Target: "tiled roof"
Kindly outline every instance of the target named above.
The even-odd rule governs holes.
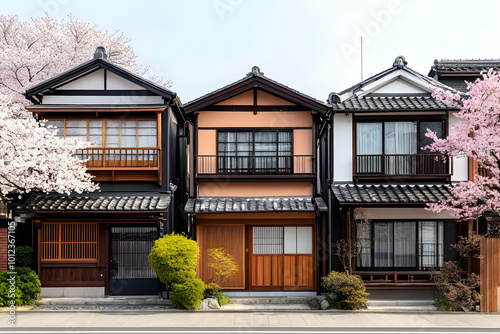
[[[373,110],[398,110],[431,109],[445,109],[449,110],[451,108],[429,96],[398,96],[390,97],[386,96],[382,97],[378,96],[365,96],[363,97],[353,97],[341,103],[332,103],[332,108],[336,110],[354,111]]]
[[[323,199],[310,197],[235,197],[225,198],[205,197],[207,198],[189,199],[185,207],[186,213],[244,213],[267,212],[305,212],[328,211],[327,207]]]
[[[498,71],[500,70],[500,59],[472,59],[468,60],[456,59],[451,60],[447,59],[442,60],[435,60],[430,72],[429,75],[434,76],[435,73],[448,72],[470,72],[477,73],[491,69]]]
[[[55,212],[59,211],[64,212],[72,211],[74,212],[79,211],[134,212],[141,212],[148,211],[152,212],[167,211],[170,204],[170,195],[141,195],[119,196],[75,196],[53,195],[33,195],[25,202],[16,209],[22,211],[48,211]]]
[[[449,185],[364,185],[344,184],[342,185],[333,185],[332,190],[337,200],[342,204],[393,204],[397,203],[402,204],[420,204],[431,203],[452,198]]]
[[[307,95],[299,91],[289,87],[277,81],[271,79],[265,76],[258,66],[254,66],[251,71],[244,77],[232,83],[199,97],[186,103],[182,103],[182,107],[186,107],[194,103],[216,94],[239,84],[254,77],[261,78],[269,82],[281,87],[307,99],[311,100],[326,107],[326,103],[314,98]]]
[[[441,88],[446,90],[450,90],[450,88],[438,81],[432,78],[433,77],[426,76],[418,72],[407,66],[407,63],[403,56],[397,56],[394,62],[393,66],[364,80],[350,87],[345,89],[339,93],[335,94],[335,92],[329,95],[337,95],[339,96],[349,92],[354,92],[365,86],[377,81],[391,73],[399,70],[403,70],[425,82],[428,85]],[[331,103],[331,98],[329,98],[329,102]]]

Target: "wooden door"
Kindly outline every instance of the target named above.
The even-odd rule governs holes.
[[[481,255],[483,258],[481,272],[481,286],[480,286],[482,298],[481,303],[481,311],[486,312],[500,312],[500,238],[483,238],[481,246]]]
[[[223,225],[201,224],[197,227],[198,240],[201,252],[200,257],[199,277],[206,283],[212,282],[214,278],[214,269],[210,265],[210,261],[207,250],[215,248],[222,248],[228,254],[232,256],[238,266],[238,272],[224,282],[218,284],[225,289],[245,289],[245,252],[244,225]]]
[[[249,288],[257,290],[315,290],[314,238],[314,229],[312,225],[310,226],[254,226],[250,229],[251,233],[250,238],[250,284]]]
[[[273,289],[284,290],[283,263],[283,226],[255,226],[250,229],[251,233],[250,274],[250,289],[258,289],[262,290]]]

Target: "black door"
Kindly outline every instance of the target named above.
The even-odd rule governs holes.
[[[148,256],[154,241],[157,237],[157,227],[111,227],[110,258],[110,295],[150,295],[158,293],[158,284],[157,277],[150,267],[148,260]]]

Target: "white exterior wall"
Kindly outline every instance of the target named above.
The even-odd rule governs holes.
[[[85,105],[100,104],[125,105],[150,104],[164,104],[162,97],[158,96],[68,96],[48,95],[43,97],[43,104],[72,104],[70,105],[79,104]]]
[[[429,93],[429,91],[421,88],[402,79],[397,79],[387,84],[382,87],[369,93],[387,93],[391,94],[398,93],[406,93],[410,94],[415,93]]]
[[[453,182],[464,181],[468,181],[468,157],[453,157],[453,174],[451,180]],[[453,126],[458,125],[461,120],[453,115],[450,115],[449,120],[449,134],[454,133]]]
[[[352,126],[352,115],[345,116],[342,112],[334,115],[334,149],[333,147],[334,155],[334,182],[353,182],[353,177],[352,173],[353,163],[352,159],[353,151],[352,143],[353,139]]]
[[[439,213],[434,212],[427,210],[424,208],[363,208],[363,217],[354,217],[357,219],[363,218],[371,220],[386,220],[408,219],[437,220],[456,219],[452,211],[443,211]]]
[[[86,75],[74,81],[62,86],[58,87],[57,90],[104,90],[104,69],[101,69]]]
[[[109,71],[107,73],[107,89],[110,90],[144,90],[146,89],[142,87],[123,78]]]

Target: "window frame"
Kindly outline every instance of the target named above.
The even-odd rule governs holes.
[[[151,117],[139,117],[125,118],[127,119],[116,117],[94,118],[71,118],[49,117],[43,119],[48,122],[55,121],[64,121],[64,127],[57,127],[57,131],[63,130],[62,133],[57,133],[56,137],[68,138],[66,131],[67,127],[65,122],[70,121],[87,121],[86,132],[86,140],[89,141],[90,136],[96,136],[90,134],[90,121],[101,121],[101,137],[102,143],[96,148],[108,148],[117,149],[121,148],[125,149],[142,148],[159,148],[159,142],[160,138],[159,129],[159,123],[157,118]],[[152,147],[148,146],[139,146],[139,121],[152,121],[156,123],[155,132],[156,142],[156,146]],[[136,125],[135,138],[136,146],[122,146],[122,121],[135,121]],[[119,121],[118,132],[118,146],[108,146],[106,138],[107,121]],[[73,138],[77,136],[69,136]]]
[[[99,224],[96,222],[46,222],[41,224],[40,239],[40,262],[85,262],[94,263],[98,262],[99,256]],[[63,241],[63,230],[62,226],[76,226],[77,229],[79,224],[84,230],[86,226],[93,233],[90,236],[91,241]],[[71,258],[63,257],[63,245],[89,245],[89,254],[95,254],[95,257]],[[49,235],[47,229],[50,229],[50,226],[53,226],[52,231],[54,235]],[[50,253],[58,256],[47,257],[44,255]],[[66,236],[76,237],[74,233],[66,234]],[[52,251],[49,249],[51,244],[53,247]],[[47,241],[48,238],[51,241]]]
[[[428,271],[430,267],[422,267],[422,255],[420,249],[421,243],[420,234],[422,223],[429,222],[436,222],[438,225],[437,230],[438,232],[435,236],[435,262],[438,266],[440,263],[440,256],[442,254],[441,263],[447,261],[446,246],[446,239],[447,223],[452,224],[456,224],[456,221],[444,219],[395,219],[393,220],[374,220],[367,223],[360,221],[356,221],[356,237],[359,242],[358,229],[358,223],[369,224],[369,239],[368,237],[369,247],[363,247],[363,249],[368,249],[370,258],[370,266],[360,266],[358,261],[360,256],[359,251],[355,261],[356,270],[362,270],[375,271],[379,270],[384,271],[392,271],[396,270],[411,271]],[[399,222],[413,222],[416,231],[415,250],[415,267],[399,267],[395,266],[395,250],[394,225]],[[376,223],[390,223],[392,226],[392,241],[391,246],[392,262],[392,266],[384,267],[375,266],[374,233]],[[442,235],[439,235],[439,223],[442,223]],[[458,235],[458,225],[455,228],[455,235]],[[442,245],[440,245],[440,237],[442,240]]]
[[[244,142],[247,144],[252,146],[252,149],[247,157],[248,158],[263,157],[276,157],[277,165],[275,168],[264,168],[259,172],[250,172],[251,168],[248,168],[249,173],[243,173],[246,175],[267,175],[271,174],[284,175],[288,175],[293,174],[294,168],[293,164],[294,160],[294,128],[263,128],[259,129],[251,128],[218,128],[216,131],[216,151],[217,165],[216,169],[218,174],[239,174],[241,171],[237,168],[231,168],[220,166],[219,162],[221,158],[225,158],[238,157],[238,155],[233,156],[229,155],[223,155],[223,153],[227,153],[230,151],[221,152],[218,146],[222,143],[219,140],[219,134],[222,132],[235,133],[237,138],[237,133],[243,133],[247,132],[251,133],[252,142]],[[258,132],[276,132],[276,142],[268,142],[276,145],[276,150],[275,155],[269,156],[262,156],[256,155],[255,145],[256,147],[255,134]],[[280,155],[279,146],[280,143],[279,138],[279,132],[286,132],[290,134],[290,155]],[[289,166],[279,167],[279,157],[285,158],[290,156]],[[287,173],[276,173],[279,169],[284,169],[288,171]],[[234,153],[238,153],[237,149]]]
[[[375,117],[355,117],[353,120],[353,134],[354,132],[353,141],[353,148],[354,156],[358,155],[357,148],[358,138],[357,123],[382,123],[382,138],[380,138],[382,142],[382,155],[386,155],[385,134],[385,123],[390,122],[417,122],[417,130],[416,134],[417,148],[417,154],[425,154],[418,145],[421,134],[420,123],[423,122],[441,122],[442,126],[443,138],[448,137],[448,121],[445,115],[435,115],[431,116],[420,117],[408,116],[400,116],[392,117],[388,116],[373,118]]]

